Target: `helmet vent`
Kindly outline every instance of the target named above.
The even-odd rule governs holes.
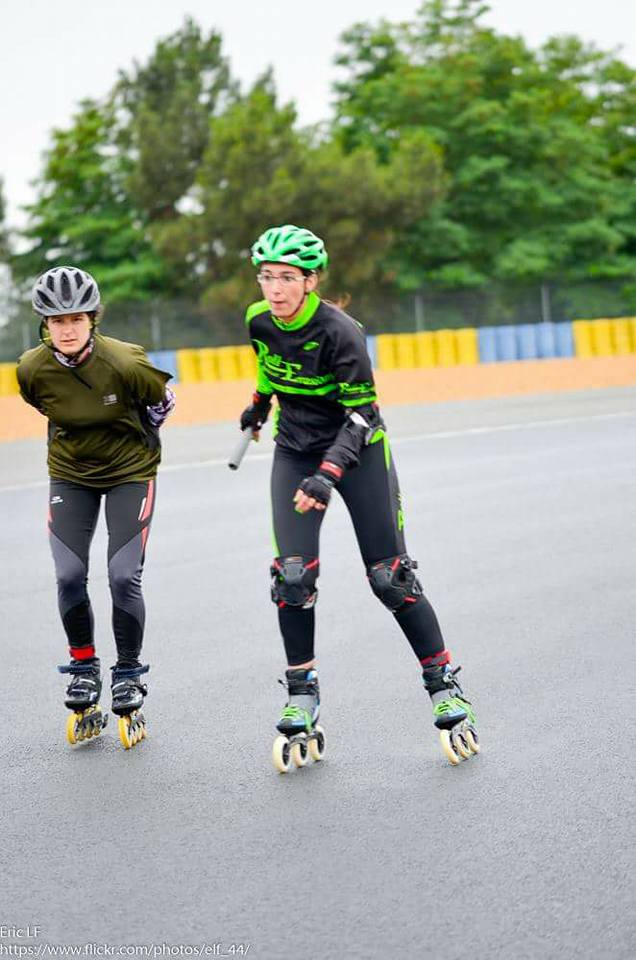
[[[93,285],[89,285],[81,298],[80,305],[84,305],[92,298],[94,293],[94,289]]]
[[[61,282],[60,286],[61,290],[61,297],[62,301],[66,302],[70,302],[71,298],[71,285],[67,274],[64,272],[61,277]]]

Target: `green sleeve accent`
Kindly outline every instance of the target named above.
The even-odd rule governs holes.
[[[305,305],[299,315],[293,321],[281,321],[272,314],[272,322],[281,330],[285,332],[293,332],[306,326],[313,317],[319,307],[321,302],[319,297],[314,291],[308,294]]]
[[[350,384],[348,383],[339,383],[340,396],[337,401],[346,407],[353,407],[376,402],[377,400],[377,394],[373,382],[368,381]]]
[[[388,435],[384,429],[378,428],[373,435],[369,443],[369,445],[382,441],[383,442],[385,463],[388,472],[390,468],[391,460],[391,453]]]
[[[247,326],[255,316],[270,309],[267,300],[261,300],[250,305],[246,311],[245,322]]]
[[[259,394],[266,395],[270,395],[274,392],[274,388],[266,373],[263,364],[257,355],[257,378],[256,389]]]

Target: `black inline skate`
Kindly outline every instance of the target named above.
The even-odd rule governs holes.
[[[147,736],[145,718],[141,710],[147,691],[147,685],[139,681],[140,676],[149,671],[149,665],[136,665],[130,666],[117,664],[111,668],[112,673],[111,686],[113,713],[119,717],[118,728],[121,742],[125,749],[129,749]]]
[[[70,674],[72,678],[66,688],[65,706],[73,711],[67,720],[66,729],[67,740],[72,745],[84,740],[98,736],[107,724],[108,714],[103,712],[99,703],[102,686],[101,672],[99,660],[94,658],[89,661],[73,660],[67,665],[58,666],[58,671],[63,674]]]
[[[456,677],[461,667],[452,668],[448,662],[448,655],[445,650],[438,658],[438,664],[434,661],[423,669],[423,682],[432,700],[434,722],[440,733],[440,740],[443,752],[451,764],[456,765],[480,751],[479,740],[475,726],[476,719],[471,703],[466,698]]]
[[[319,684],[315,669],[287,669],[285,680],[278,681],[287,688],[289,694],[288,701],[282,712],[277,728],[280,734],[274,741],[272,752],[273,765],[281,773],[288,773],[292,763],[297,767],[304,767],[309,756],[315,761],[323,760],[325,748],[325,737],[323,728],[317,724],[320,708]]]

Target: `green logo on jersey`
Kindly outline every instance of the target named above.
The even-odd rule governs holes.
[[[334,377],[331,373],[323,375],[309,376],[303,376],[298,372],[303,370],[303,363],[294,363],[285,359],[279,354],[271,354],[268,345],[253,337],[253,341],[257,347],[259,364],[263,367],[267,377],[299,387],[313,387],[327,389],[334,389],[325,385],[334,383]]]
[[[310,351],[315,350],[318,346],[319,348],[319,342],[315,341],[307,341],[309,342],[305,343],[302,349],[305,351]]]

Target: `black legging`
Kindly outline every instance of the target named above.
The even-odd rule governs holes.
[[[337,488],[343,498],[352,519],[362,558],[366,566],[406,553],[399,485],[389,445],[386,437],[384,442],[376,442],[363,449],[358,467],[345,473]],[[318,559],[320,529],[325,512],[313,509],[304,514],[297,513],[294,508],[293,497],[302,479],[314,473],[323,458],[323,453],[302,454],[278,446],[275,451],[271,480],[273,532],[278,559],[296,556]],[[421,663],[444,650],[444,642],[434,610],[425,596],[420,595],[415,602],[406,605],[393,614]],[[288,662],[291,666],[311,661],[314,656],[315,608],[290,605],[279,606],[279,622]]]
[[[97,489],[70,482],[52,479],[50,486],[49,527],[50,543],[56,570],[59,610],[68,639],[70,654],[76,659],[95,657],[93,616],[87,589],[89,550],[98,517],[102,494],[105,498],[105,511],[108,533],[108,573],[113,606],[112,620],[119,664],[133,664],[137,662],[142,646],[145,617],[145,610],[141,587],[141,580],[146,544],[155,504],[155,481],[122,483],[108,488]]]

